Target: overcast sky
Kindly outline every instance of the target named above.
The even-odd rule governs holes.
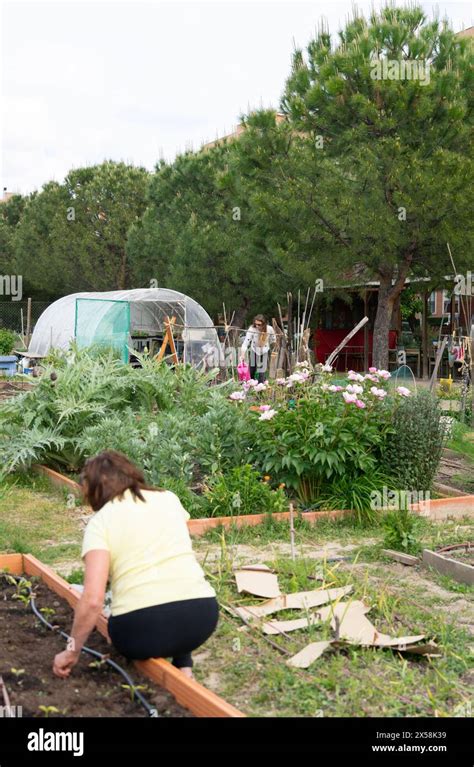
[[[238,121],[239,114],[260,106],[277,107],[289,71],[293,45],[304,46],[311,38],[320,18],[324,16],[334,34],[343,25],[353,5],[350,0],[299,2],[225,2],[160,2],[91,2],[87,0],[66,2],[16,2],[2,2],[2,114],[0,188],[25,194],[53,179],[61,181],[69,169],[110,159],[126,161],[152,169],[160,156],[170,160],[179,152],[231,131]],[[455,32],[472,24],[472,0],[421,3],[430,15],[437,5],[440,15],[449,17]],[[360,0],[357,6],[367,12],[372,4],[371,0]]]

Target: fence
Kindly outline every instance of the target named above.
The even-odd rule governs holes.
[[[0,301],[0,328],[5,328],[20,333],[26,333],[27,315],[27,301],[10,301]],[[31,316],[31,332],[42,313],[50,304],[49,302],[32,301]]]

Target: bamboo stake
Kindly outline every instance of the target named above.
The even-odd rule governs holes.
[[[293,561],[296,559],[295,544],[295,540],[294,517],[294,509],[292,501],[289,506],[290,522],[290,535],[291,553],[291,557]]]
[[[442,356],[447,343],[447,339],[446,335],[443,339],[442,343],[438,350],[432,375],[429,387],[429,391],[432,391],[436,378],[439,366],[441,362]]]
[[[366,315],[349,333],[341,342],[331,354],[326,361],[326,365],[331,365],[336,358],[339,353],[342,349],[355,334],[361,328],[368,322],[368,318]]]
[[[316,287],[316,285],[315,285],[313,297],[311,305],[310,310],[308,317],[308,324],[310,323],[313,311],[317,292]]]
[[[26,347],[28,348],[30,343],[31,329],[32,302],[31,296],[27,301],[27,311],[26,334]]]
[[[6,717],[11,717],[11,706],[9,696],[2,676],[0,676],[0,691],[2,692],[2,696],[4,700],[5,705],[4,710]]]

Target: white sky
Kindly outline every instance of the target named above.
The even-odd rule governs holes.
[[[152,169],[161,156],[171,160],[177,153],[231,131],[241,113],[260,106],[277,106],[289,71],[294,44],[304,47],[312,36],[319,19],[324,15],[332,33],[342,27],[352,7],[352,0],[333,0],[329,2],[252,2],[242,1],[190,2],[152,0],[148,2],[91,2],[87,0],[66,2],[7,2],[3,0],[1,51],[2,75],[2,102],[0,188],[25,194],[53,179],[61,181],[70,168],[98,163],[106,159],[123,160]],[[421,3],[430,15],[436,7],[450,19],[455,32],[472,24],[473,3],[469,0]],[[371,0],[359,0],[358,7],[367,13],[372,5]]]

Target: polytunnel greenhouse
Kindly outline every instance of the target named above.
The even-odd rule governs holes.
[[[199,303],[182,293],[164,288],[151,288],[92,293],[87,292],[68,295],[54,302],[42,314],[36,324],[28,350],[31,355],[46,356],[51,349],[67,349],[73,340],[79,348],[98,346],[112,348],[118,351],[125,362],[129,360],[131,348],[140,352],[146,348],[150,354],[155,354],[163,342],[166,320],[173,321],[173,336],[180,361],[198,366],[208,358],[213,357],[218,349],[218,337],[211,318]]]

